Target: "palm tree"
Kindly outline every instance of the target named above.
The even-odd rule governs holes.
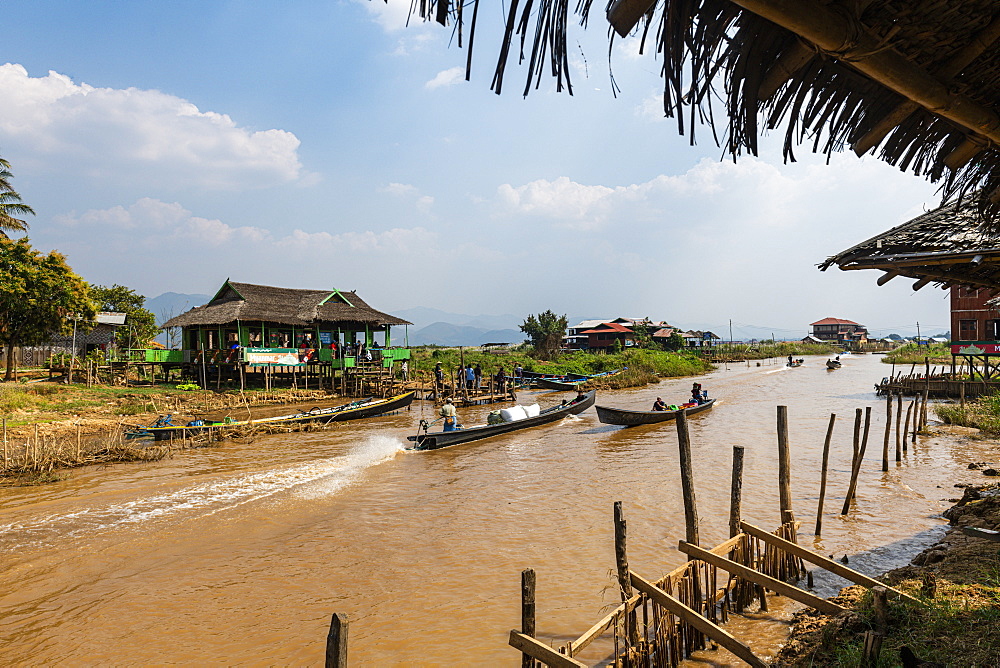
[[[26,221],[15,216],[29,214],[34,215],[35,213],[32,208],[21,201],[21,196],[12,187],[9,180],[13,178],[10,168],[10,162],[0,157],[0,237],[7,238],[6,231],[26,231],[29,227]]]

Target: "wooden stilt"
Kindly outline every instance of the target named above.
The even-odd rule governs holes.
[[[347,668],[348,617],[342,613],[335,613],[332,618],[327,640],[325,663],[326,668]]]
[[[882,468],[883,472],[889,471],[889,442],[891,433],[892,421],[892,395],[890,393],[886,395],[886,404],[887,408],[882,457]]]
[[[788,434],[787,406],[777,406],[778,465],[779,477],[779,498],[782,523],[794,522],[794,516],[792,508],[792,504],[790,480],[791,476],[790,468],[790,456]]]
[[[524,569],[521,574],[521,591],[522,603],[521,610],[522,622],[521,633],[529,637],[534,637],[536,632],[535,605],[536,577],[534,569]],[[522,656],[522,668],[534,668],[534,659],[525,652]]]
[[[683,502],[684,502],[686,537],[687,542],[695,545],[699,544],[699,524],[693,478],[690,443],[688,428],[684,412],[679,412],[676,421],[678,436]]]

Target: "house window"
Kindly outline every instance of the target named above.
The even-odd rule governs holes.
[[[991,340],[993,341],[1000,340],[1000,320],[994,319],[985,320],[984,336],[986,340]]]
[[[968,320],[959,320],[959,339],[967,341],[976,340],[978,339],[977,330],[977,321],[973,319]]]

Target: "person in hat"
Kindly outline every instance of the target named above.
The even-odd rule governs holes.
[[[446,398],[445,401],[440,410],[440,415],[443,420],[443,431],[448,432],[456,430],[457,416],[456,409],[452,402],[451,398]]]

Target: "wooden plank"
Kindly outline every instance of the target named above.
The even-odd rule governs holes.
[[[1000,542],[1000,531],[996,531],[992,530],[974,527],[963,527],[962,530],[963,534],[972,537],[984,538],[991,541]]]
[[[867,576],[805,548],[780,538],[760,528],[745,522],[740,522],[743,532],[759,539],[766,543],[779,548],[804,560],[819,566],[854,583],[870,587],[881,586],[900,597],[915,603],[921,603],[919,600],[872,578]]]
[[[651,599],[704,634],[748,664],[755,667],[762,668],[767,665],[755,655],[748,646],[680,601],[650,582],[631,572],[630,576],[634,587],[644,593]]]
[[[549,666],[557,668],[588,668],[587,665],[568,656],[559,653],[554,649],[532,637],[523,634],[515,630],[510,630],[509,645]]]
[[[616,616],[635,608],[639,601],[639,597],[637,594],[608,613],[608,614],[575,640],[569,643],[569,648],[571,656],[588,646],[613,624]],[[712,548],[711,553],[720,555],[727,554],[736,547],[746,534],[741,533]],[[689,565],[685,563],[659,578],[658,582],[662,582],[670,577],[678,577]]]
[[[742,578],[765,587],[780,594],[828,614],[838,614],[844,611],[843,607],[765,574],[759,572],[751,568],[712,553],[697,546],[681,541],[678,549],[687,554]]]

